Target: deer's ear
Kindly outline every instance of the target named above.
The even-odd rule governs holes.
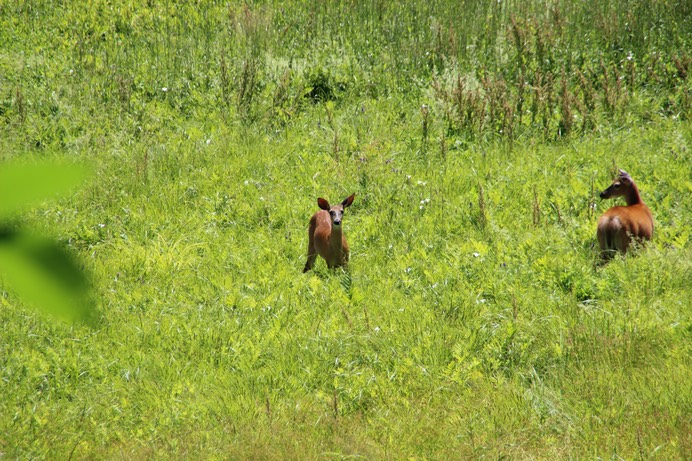
[[[323,198],[318,198],[317,202],[320,209],[321,208],[323,210],[329,211],[331,207],[330,206],[327,200]]]
[[[353,202],[355,197],[355,193],[343,200],[342,205],[344,208],[350,206]]]

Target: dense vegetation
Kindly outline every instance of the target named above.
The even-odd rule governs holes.
[[[57,160],[90,165],[94,175],[68,199],[43,203],[1,225],[49,235],[75,255],[91,280],[100,318],[95,324],[70,324],[35,311],[0,278],[0,457],[67,459],[341,459],[496,459],[689,459],[692,455],[691,371],[692,227],[692,124],[692,3],[685,1],[565,1],[275,2],[67,2],[41,0],[0,3],[0,154],[2,162]],[[610,184],[617,166],[629,171],[657,220],[654,241],[630,255],[599,266],[595,230],[597,216],[614,203],[599,202],[597,192]],[[308,220],[320,195],[335,203],[354,191],[357,198],[343,221],[352,252],[349,271],[329,271],[321,260],[314,272],[303,275]]]

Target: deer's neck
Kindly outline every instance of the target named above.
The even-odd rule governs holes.
[[[337,227],[332,224],[332,227],[330,237],[330,245],[334,247],[340,247],[342,242],[343,233],[342,232],[342,228],[341,226]]]
[[[643,203],[640,194],[636,185],[632,184],[632,187],[625,197],[627,205],[629,206]]]

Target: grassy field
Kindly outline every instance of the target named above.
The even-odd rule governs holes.
[[[692,455],[692,200],[692,6],[686,1],[424,1],[396,5],[389,2],[147,2],[0,2],[0,160],[88,165],[93,174],[69,197],[42,203],[0,225],[50,237],[75,255],[91,280],[99,321],[70,324],[37,311],[0,276],[0,459],[690,459]],[[610,184],[618,167],[630,172],[656,219],[654,241],[630,255],[599,266],[595,221],[613,202],[600,202],[597,194]],[[356,199],[343,220],[352,255],[349,270],[329,271],[321,259],[313,272],[304,275],[308,221],[320,196],[336,203],[355,191]]]

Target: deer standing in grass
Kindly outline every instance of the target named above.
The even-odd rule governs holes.
[[[332,206],[323,198],[318,198],[317,202],[320,210],[312,216],[309,226],[309,238],[307,260],[303,273],[312,269],[318,254],[324,258],[329,268],[344,266],[348,265],[349,255],[349,248],[345,237],[343,233],[342,224],[344,209],[353,203],[356,194],[353,194],[337,205]]]
[[[638,241],[651,240],[654,229],[654,225],[651,212],[642,200],[638,188],[628,173],[623,170],[619,170],[619,175],[609,187],[600,194],[601,199],[606,199],[621,196],[625,198],[627,206],[615,206],[607,210],[600,218],[598,222],[597,235],[603,261],[610,259],[616,251],[620,251],[625,255],[633,239]]]

